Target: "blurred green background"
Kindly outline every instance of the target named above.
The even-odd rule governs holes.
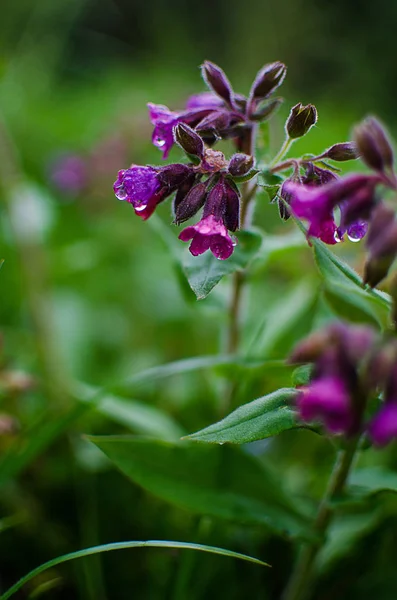
[[[322,3],[310,0],[184,2],[109,0],[2,0],[0,31],[0,164],[1,212],[0,330],[1,334],[0,379],[0,584],[2,592],[30,569],[51,558],[82,547],[119,540],[170,539],[207,542],[262,557],[274,566],[269,570],[219,557],[188,555],[174,551],[144,549],[106,555],[55,568],[19,594],[19,598],[118,600],[279,598],[294,556],[291,544],[267,531],[201,518],[163,503],[125,479],[83,437],[83,433],[138,433],[171,438],[200,429],[220,417],[220,397],[231,380],[236,387],[236,406],[289,383],[289,372],[253,370],[243,378],[237,370],[218,367],[165,376],[155,371],[131,380],[135,373],[172,361],[223,352],[229,284],[226,280],[205,300],[199,303],[181,281],[174,254],[186,252],[172,223],[169,202],[161,206],[155,218],[143,224],[125,204],[116,201],[111,190],[118,170],[133,163],[160,163],[160,153],[151,145],[146,103],[150,101],[180,108],[189,94],[204,90],[198,67],[205,58],[221,64],[238,92],[247,93],[256,72],[264,63],[282,59],[290,69],[281,93],[288,99],[271,125],[271,145],[275,152],[282,140],[283,120],[292,104],[313,102],[319,110],[319,124],[293,152],[318,152],[333,143],[349,139],[352,124],[375,112],[395,131],[397,4],[389,0]],[[318,294],[319,282],[309,250],[298,242],[291,255],[273,249],[270,235],[266,258],[253,266],[246,302],[242,356],[284,359],[294,341],[332,315]],[[316,598],[396,598],[397,505],[390,497],[380,507],[346,515],[324,557]],[[333,449],[312,433],[290,432],[276,440],[248,448],[282,476],[292,493],[320,495],[332,461]],[[271,236],[290,231],[264,196],[259,196],[256,220]],[[114,386],[129,379],[118,396],[94,408],[87,402],[97,387]],[[361,253],[351,244],[340,250],[360,270]],[[393,467],[397,460],[392,450],[385,458]],[[183,159],[174,148],[171,161]]]

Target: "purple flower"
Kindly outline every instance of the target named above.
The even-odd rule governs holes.
[[[129,202],[133,207],[137,215],[146,220],[154,211],[157,205],[164,197],[161,193],[161,184],[159,180],[157,171],[151,167],[139,166],[133,165],[131,168],[119,171],[117,180],[114,184],[114,193],[118,199]]]
[[[318,237],[328,244],[334,244],[341,240],[343,234],[347,231],[348,235],[351,227],[351,236],[360,239],[366,233],[366,221],[370,216],[375,202],[374,193],[375,187],[379,181],[379,177],[356,174],[342,178],[334,179],[323,185],[302,185],[291,182],[285,184],[286,191],[291,194],[291,209],[297,217],[307,220],[309,224],[308,236]],[[341,206],[341,226],[339,229],[334,220],[333,211],[337,206]]]
[[[148,106],[150,119],[154,127],[152,138],[153,144],[158,148],[163,151],[163,159],[167,158],[170,150],[174,142],[173,133],[173,129],[180,120],[180,115],[177,113],[169,110],[166,106],[149,103]]]
[[[386,446],[392,439],[397,437],[397,401],[390,401],[385,403],[381,409],[368,426],[368,432],[374,444],[378,446]]]
[[[352,425],[352,414],[350,398],[348,391],[342,379],[335,376],[326,376],[313,381],[305,388],[301,392],[297,401],[300,418],[304,421],[309,422],[318,419],[322,421],[327,429],[332,433],[347,433]]]
[[[337,230],[337,226],[334,220],[333,213],[333,207],[330,202],[326,189],[329,185],[321,186],[303,185],[292,182],[286,182],[283,187],[285,192],[291,195],[290,204],[292,210],[296,217],[307,220],[309,223],[308,236],[316,237],[328,244],[334,244],[340,241]]]
[[[210,214],[195,225],[186,228],[179,234],[179,239],[186,242],[192,240],[189,249],[193,256],[197,256],[210,249],[214,256],[220,260],[224,260],[230,257],[233,252],[234,246],[232,239],[229,235],[226,227],[221,220]]]
[[[214,256],[221,260],[225,260],[230,257],[233,252],[234,246],[233,241],[228,232],[228,227],[233,230],[237,229],[239,217],[239,195],[221,179],[211,190],[208,195],[206,200],[202,219],[196,225],[187,227],[180,233],[179,238],[183,241],[188,241],[192,240],[189,250],[193,256],[199,255],[210,249]]]

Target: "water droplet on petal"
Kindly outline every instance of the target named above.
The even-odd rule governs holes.
[[[127,199],[128,195],[124,188],[122,187],[115,191],[115,195],[118,200],[122,200],[122,201]]]
[[[166,143],[167,142],[163,139],[161,138],[156,138],[153,144],[159,148],[163,148]]]
[[[141,204],[143,205],[135,206],[134,207],[135,211],[137,212],[141,212],[145,210],[147,206],[146,204]]]

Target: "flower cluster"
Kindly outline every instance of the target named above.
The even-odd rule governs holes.
[[[314,363],[310,382],[299,390],[297,404],[300,419],[305,422],[320,421],[331,434],[341,434],[352,436],[366,432],[376,446],[384,446],[397,436],[397,342],[393,340],[382,341],[371,328],[360,326],[351,326],[341,323],[337,323],[309,336],[296,347],[288,360],[292,363]]]
[[[259,71],[247,97],[234,92],[226,75],[217,65],[207,61],[202,65],[202,75],[210,91],[190,97],[185,109],[176,113],[161,105],[149,104],[149,112],[154,128],[152,141],[163,153],[163,158],[167,157],[174,143],[178,144],[185,152],[189,160],[187,164],[173,164],[162,167],[133,165],[129,168],[119,171],[114,187],[116,198],[131,203],[137,215],[144,219],[149,218],[159,203],[174,194],[174,221],[178,225],[191,218],[203,207],[203,217],[198,223],[183,230],[178,237],[183,241],[191,241],[190,251],[195,257],[209,249],[218,258],[224,260],[232,254],[235,242],[229,234],[239,228],[240,212],[240,195],[238,184],[251,178],[256,174],[252,152],[253,131],[257,122],[268,118],[280,104],[281,100],[269,98],[285,79],[286,66],[279,62],[268,64]],[[218,139],[230,139],[237,151],[228,162],[222,152],[213,150],[212,146]]]
[[[308,237],[316,237],[328,244],[334,244],[343,240],[345,233],[351,241],[360,241],[368,232],[367,243],[369,254],[363,281],[374,287],[385,277],[397,253],[397,224],[393,210],[382,201],[379,195],[379,188],[397,190],[397,178],[393,170],[393,152],[387,136],[379,122],[373,118],[368,118],[355,129],[355,143],[336,144],[319,156],[296,164],[293,175],[283,183],[280,191],[281,201],[286,204],[284,211],[292,212],[295,216],[308,222]],[[324,168],[324,159],[339,160],[348,160],[357,156],[361,157],[366,164],[373,172],[369,174],[351,174],[340,178],[328,168]],[[336,219],[337,211],[339,215],[339,224]]]

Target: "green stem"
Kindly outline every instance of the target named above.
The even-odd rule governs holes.
[[[272,161],[271,162],[269,166],[271,168],[273,167],[286,155],[290,148],[294,140],[286,136],[286,137],[279,151]]]
[[[344,487],[355,458],[358,447],[359,436],[350,440],[346,448],[338,454],[334,467],[329,480],[327,488],[319,506],[316,518],[313,524],[313,537],[316,541],[308,542],[302,549],[293,573],[283,596],[283,600],[304,600],[310,591],[316,559],[324,543],[327,530],[333,516],[332,501],[340,495]]]

